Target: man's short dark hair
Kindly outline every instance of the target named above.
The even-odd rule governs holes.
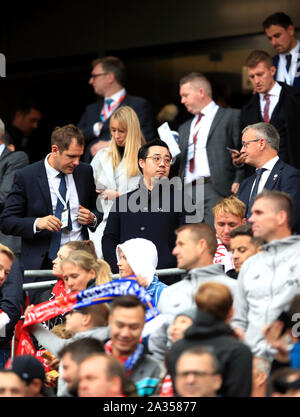
[[[56,145],[61,153],[62,152],[68,149],[73,139],[77,140],[77,145],[84,146],[84,136],[81,130],[76,126],[72,124],[69,124],[62,127],[58,127],[54,128],[54,129],[51,136],[51,146]]]
[[[253,234],[252,226],[249,224],[245,224],[247,225],[242,225],[235,228],[229,233],[231,239],[236,237],[239,236],[249,236],[251,240],[250,240],[253,245],[257,247],[263,244],[264,243],[263,240],[254,237]]]
[[[217,249],[217,241],[216,234],[212,227],[209,225],[205,223],[193,223],[189,224],[185,224],[181,226],[175,230],[175,234],[178,235],[178,233],[184,230],[189,230],[191,233],[192,237],[194,241],[199,241],[200,239],[204,239],[207,243],[208,250],[211,256],[215,256],[214,255]]]
[[[11,119],[13,119],[13,118],[17,112],[20,112],[24,114],[24,115],[29,114],[32,109],[36,110],[42,113],[41,107],[39,102],[36,99],[32,98],[27,98],[21,97],[14,105],[12,109],[11,115]]]
[[[58,354],[59,358],[62,358],[66,353],[70,353],[72,360],[79,364],[83,360],[92,354],[101,353],[105,352],[104,345],[100,340],[89,337],[85,337],[87,338],[82,338],[70,343],[66,345],[60,350]]]
[[[267,190],[265,189],[255,197],[255,201],[261,198],[266,198],[270,199],[274,204],[275,202],[274,208],[277,212],[282,210],[286,212],[287,216],[287,224],[289,229],[292,230],[294,223],[294,217],[293,202],[289,194],[286,193],[282,191],[276,190]]]
[[[149,150],[150,147],[155,146],[165,147],[168,151],[170,153],[169,147],[168,147],[167,143],[157,138],[146,143],[142,146],[140,148],[138,152],[138,161],[141,159],[145,161],[147,156],[148,156]],[[143,172],[140,166],[139,167],[139,168],[142,174]]]
[[[273,65],[272,57],[266,51],[260,50],[255,50],[250,53],[246,59],[245,63],[246,67],[250,68],[254,68],[255,67],[262,62],[266,65],[267,68],[271,68]]]
[[[111,306],[111,314],[115,308],[120,307],[125,308],[129,308],[142,307],[146,312],[146,306],[137,296],[129,294],[126,295],[117,297],[113,302]]]
[[[219,373],[220,369],[220,365],[218,360],[214,353],[210,350],[202,346],[195,346],[190,348],[183,351],[178,358],[176,362],[177,365],[179,360],[182,356],[187,355],[200,355],[198,356],[204,355],[208,355],[211,357],[212,361],[213,370],[215,374]]]
[[[282,27],[286,29],[291,25],[293,25],[291,18],[286,14],[283,12],[277,12],[269,16],[265,19],[263,23],[263,27],[264,29],[268,29],[271,25],[277,25]]]
[[[124,64],[122,60],[117,57],[112,56],[102,57],[104,58],[95,59],[92,63],[92,64],[93,69],[96,65],[101,64],[104,72],[109,74],[109,72],[113,73],[117,82],[122,86],[124,86],[126,82],[126,69]]]

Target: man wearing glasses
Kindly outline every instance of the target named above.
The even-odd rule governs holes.
[[[154,126],[151,105],[146,99],[139,97],[128,95],[124,87],[125,83],[125,68],[124,64],[119,58],[110,56],[92,61],[92,71],[90,76],[89,83],[93,88],[96,95],[102,98],[96,102],[87,106],[77,126],[83,131],[85,137],[86,147],[84,158],[84,162],[90,162],[93,156],[102,148],[108,145],[110,140],[109,120],[111,115],[116,108],[123,105],[133,108],[137,114],[141,125],[141,128],[146,140],[151,140],[154,136]]]
[[[138,162],[142,176],[138,188],[117,198],[110,212],[102,240],[102,248],[104,259],[109,263],[113,273],[118,273],[116,250],[117,245],[133,238],[144,238],[150,240],[156,245],[158,254],[158,269],[176,267],[176,257],[171,254],[175,244],[175,229],[189,221],[194,216],[193,208],[186,195],[183,201],[183,191],[169,185],[168,177],[172,158],[166,143],[158,139],[145,144],[139,149]],[[162,281],[168,284],[168,276]],[[171,282],[175,282],[173,277]]]
[[[254,167],[256,171],[253,175],[245,179],[241,184],[239,189],[238,198],[244,202],[247,206],[246,215],[247,221],[251,214],[251,210],[255,196],[264,189],[284,191],[291,196],[294,206],[295,216],[299,217],[294,219],[299,220],[300,206],[300,170],[296,169],[282,161],[278,156],[280,137],[275,127],[269,123],[260,122],[246,127],[243,131],[241,155],[243,156],[245,163]]]

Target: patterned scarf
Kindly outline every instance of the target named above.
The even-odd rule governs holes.
[[[144,345],[141,343],[139,343],[136,349],[133,353],[133,354],[126,358],[125,357],[125,361],[120,357],[116,357],[123,363],[127,373],[127,376],[131,373],[133,368],[138,361],[140,360],[143,355],[144,349]],[[110,355],[112,355],[112,348],[113,344],[112,340],[109,340],[105,345],[105,352]]]

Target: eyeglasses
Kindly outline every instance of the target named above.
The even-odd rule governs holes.
[[[193,375],[196,378],[201,378],[203,377],[216,375],[216,373],[215,372],[209,373],[210,372],[192,371],[186,371],[184,372],[180,372],[175,375],[178,377],[185,378],[189,376],[189,375]]]
[[[261,140],[263,138],[259,138],[251,140],[244,142],[242,140],[242,146],[245,148],[247,148],[248,144],[252,142],[257,142]]]
[[[107,73],[100,73],[98,74],[91,74],[90,77],[91,78],[95,79],[96,78],[99,76],[107,75]]]
[[[166,166],[170,166],[171,160],[171,159],[167,157],[153,156],[147,156],[145,159],[149,158],[152,159],[153,162],[157,165],[159,165],[161,163],[162,159],[163,161]]]

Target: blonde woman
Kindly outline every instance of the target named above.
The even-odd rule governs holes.
[[[134,110],[127,106],[123,106],[114,111],[110,119],[110,123],[111,141],[109,146],[98,151],[91,163],[93,168],[97,191],[99,194],[97,201],[97,209],[104,213],[103,220],[95,232],[89,232],[91,240],[94,242],[98,258],[102,258],[102,251],[101,242],[108,215],[115,198],[121,194],[134,190],[137,186],[141,175],[138,166],[137,157],[139,148],[146,142],[142,134],[138,118]]]
[[[75,250],[69,254],[66,258],[62,260],[61,267],[63,278],[65,283],[71,292],[75,292],[84,290],[87,288],[103,284],[111,281],[111,271],[109,265],[103,260],[97,260],[90,254],[83,250]]]

